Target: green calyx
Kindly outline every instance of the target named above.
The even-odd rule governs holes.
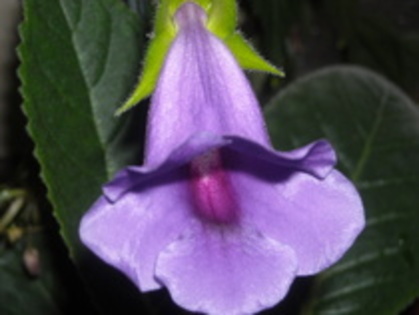
[[[242,68],[252,70],[268,72],[280,76],[285,75],[281,71],[262,58],[248,42],[243,37],[240,33],[236,31],[237,17],[237,8],[235,0],[161,0],[156,12],[156,16],[154,28],[154,33],[146,53],[142,74],[138,84],[130,96],[121,107],[117,110],[116,115],[120,115],[153,93],[161,70],[170,47],[177,34],[177,27],[173,20],[173,16],[182,5],[187,2],[193,2],[202,7],[206,12],[208,17],[207,24],[207,29],[223,41],[231,51]]]

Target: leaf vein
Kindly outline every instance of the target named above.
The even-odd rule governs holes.
[[[87,76],[82,65],[80,57],[80,53],[77,48],[77,45],[74,38],[74,34],[72,31],[70,36],[75,57],[81,74],[82,74],[83,84],[86,89],[86,94],[89,100],[90,108],[93,113],[92,118],[102,151],[103,150],[107,168],[108,176],[110,171],[108,165],[108,156],[107,152],[105,148],[105,144],[106,142],[101,133],[99,127],[100,123],[96,114],[95,113],[95,109],[93,105],[94,103],[93,97],[88,83]],[[63,0],[59,0],[60,7],[65,17],[66,22],[70,29],[71,21],[70,23],[69,16],[65,13],[66,11],[65,4],[63,4]],[[86,2],[81,1],[81,7]],[[80,9],[83,10],[83,8]]]
[[[383,250],[368,253],[363,255],[344,262],[333,267],[322,275],[322,281],[333,276],[342,272],[350,270],[358,267],[365,264],[371,263],[380,258],[392,256],[399,254],[400,250],[399,246],[393,246],[395,247],[390,247]]]
[[[368,289],[375,286],[386,284],[393,282],[394,280],[391,278],[378,279],[374,278],[370,278],[360,282],[354,284],[346,286],[340,289],[324,295],[318,300],[316,304],[323,304],[326,302],[340,298],[344,296],[350,295],[354,293],[358,293],[360,291]]]
[[[389,97],[389,93],[385,92],[380,103],[375,119],[373,123],[371,131],[370,131],[362,149],[360,157],[354,171],[352,175],[352,181],[357,182],[361,175],[372,152],[372,146],[384,116],[384,110],[386,106],[388,97]]]
[[[106,35],[106,44],[103,46],[107,48],[105,50],[104,48],[105,55],[101,58],[103,61],[99,69],[99,73],[97,74],[95,79],[93,80],[91,84],[92,90],[95,89],[102,79],[109,63],[110,49],[111,51],[112,43],[112,39],[113,21],[110,13],[108,9],[107,8],[102,6],[103,11],[106,12],[107,17],[109,22],[109,25],[111,25],[106,32],[104,32]]]

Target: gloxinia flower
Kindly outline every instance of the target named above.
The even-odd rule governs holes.
[[[114,179],[103,187],[103,194],[82,219],[80,233],[82,241],[103,260],[121,270],[144,292],[166,287],[177,304],[192,311],[222,315],[250,314],[272,306],[283,299],[295,277],[315,274],[336,262],[352,244],[364,226],[363,208],[358,194],[351,183],[334,168],[336,160],[334,151],[326,141],[319,141],[290,152],[277,152],[271,146],[257,101],[245,76],[226,46],[206,29],[206,13],[196,4],[186,3],[175,13],[174,20],[178,27],[178,33],[167,56],[153,97],[149,116],[145,162],[142,167],[130,166],[119,172]]]

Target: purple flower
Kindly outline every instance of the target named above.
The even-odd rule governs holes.
[[[144,292],[166,286],[175,302],[186,309],[212,314],[250,314],[272,306],[283,299],[295,277],[314,274],[326,268],[338,260],[352,244],[364,226],[363,208],[358,194],[351,183],[334,168],[336,160],[334,151],[326,141],[319,141],[290,152],[277,152],[272,149],[257,101],[244,75],[226,46],[205,28],[206,16],[201,7],[187,2],[176,12],[175,21],[178,26],[178,34],[166,58],[152,102],[149,117],[145,163],[142,167],[131,166],[119,172],[114,179],[103,187],[103,194],[82,219],[80,233],[83,242],[103,260],[121,270]]]

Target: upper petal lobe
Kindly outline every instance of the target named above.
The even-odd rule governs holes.
[[[231,53],[222,41],[209,32],[198,18],[189,18],[180,28],[177,36],[166,58],[156,89],[151,102],[147,132],[146,155],[146,164],[160,164],[162,156],[166,156],[171,151],[195,133],[204,131],[219,134],[234,134],[246,137],[258,143],[268,145],[269,141],[259,104],[246,77]],[[185,5],[185,16],[192,14],[197,10],[203,10],[194,4],[189,3]]]

